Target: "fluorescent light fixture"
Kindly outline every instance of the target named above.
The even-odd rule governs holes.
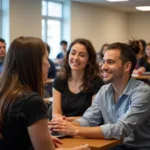
[[[119,2],[126,1],[130,1],[128,0],[107,0],[105,1],[114,2]]]
[[[136,7],[137,10],[146,11],[150,11],[150,6],[140,6]]]

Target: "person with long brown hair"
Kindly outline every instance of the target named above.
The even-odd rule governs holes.
[[[99,90],[103,84],[102,80],[99,76],[99,67],[97,62],[96,61],[96,53],[94,48],[92,44],[89,40],[81,38],[82,39],[77,39],[73,41],[69,47],[69,50],[68,50],[65,58],[64,61],[61,72],[55,80],[53,86],[53,111],[52,115],[54,119],[59,119],[57,120],[64,118],[63,116],[67,117],[66,119],[70,121],[72,121],[77,118],[80,117],[91,104],[93,99],[95,95]]]
[[[33,147],[36,150],[53,150],[55,149],[54,145],[57,143],[62,144],[60,140],[52,137],[50,135],[48,127],[47,108],[42,98],[43,92],[43,81],[47,80],[47,75],[49,67],[48,56],[45,43],[41,39],[32,37],[19,37],[12,42],[7,53],[4,65],[4,69],[0,77],[0,150],[11,150],[9,149],[18,150],[27,150]],[[79,150],[82,148],[86,150],[89,149],[87,145],[75,148]]]

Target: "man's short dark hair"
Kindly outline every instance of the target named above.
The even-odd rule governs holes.
[[[132,63],[132,66],[130,72],[131,75],[136,65],[136,51],[137,51],[135,47],[133,45],[129,45],[124,43],[117,42],[117,43],[110,44],[107,49],[108,50],[118,49],[120,52],[120,59],[121,59],[123,64],[124,64],[129,61]]]
[[[5,43],[5,40],[2,38],[0,38],[0,42]]]
[[[60,42],[60,45],[64,44],[67,45],[68,44],[67,41],[63,40]]]

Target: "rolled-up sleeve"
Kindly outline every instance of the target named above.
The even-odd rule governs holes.
[[[145,126],[146,128],[146,123],[145,123],[148,118],[150,118],[150,90],[149,88],[142,87],[138,88],[130,95],[131,103],[127,111],[122,115],[120,117],[115,124],[107,124],[100,126],[101,129],[104,135],[105,139],[120,139],[129,136],[129,134],[133,132],[142,126]]]

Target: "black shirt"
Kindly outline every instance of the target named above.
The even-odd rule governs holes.
[[[150,72],[150,63],[147,62],[146,59],[142,58],[137,61],[138,65],[138,69],[140,67],[144,67],[147,72]]]
[[[15,101],[12,105],[12,107],[10,113],[7,111],[4,118],[4,124],[2,127],[2,132],[3,140],[0,140],[0,150],[27,150],[32,147],[31,141],[28,132],[27,127],[31,125],[37,121],[47,117],[47,109],[45,104],[43,100],[39,95],[35,93],[32,93],[25,96],[20,99]]]
[[[48,78],[55,78],[56,76],[56,68],[54,62],[50,59],[48,59],[50,66],[48,73]]]
[[[63,115],[68,116],[66,117],[73,116],[82,116],[86,109],[90,106],[91,106],[92,98],[92,96],[96,94],[99,90],[103,84],[102,80],[98,77],[93,81],[93,88],[88,92],[84,92],[82,91],[76,94],[72,93],[69,89],[68,85],[68,81],[63,80],[58,77],[56,77],[54,83],[53,82],[53,87],[61,93],[61,104]]]

